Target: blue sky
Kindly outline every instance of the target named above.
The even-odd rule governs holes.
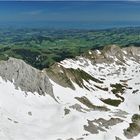
[[[130,26],[136,26],[140,25],[140,2],[138,1],[126,1],[120,2],[122,1],[110,2],[104,1],[100,2],[94,1],[74,2],[70,1],[49,2],[42,2],[38,1],[34,2],[30,1],[30,2],[25,1],[23,2],[13,2],[15,1],[10,2],[6,1],[8,2],[0,2],[0,25],[9,25],[18,26],[22,25],[27,26],[42,26],[67,28],[107,28],[111,27]]]

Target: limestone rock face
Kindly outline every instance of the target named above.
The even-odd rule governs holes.
[[[9,58],[9,60],[5,61],[0,61],[0,76],[5,80],[7,80],[13,82],[16,88],[20,88],[22,90],[26,92],[36,92],[40,94],[41,95],[49,94],[50,96],[54,97],[53,94],[52,86],[47,75],[42,71],[40,71],[34,68],[27,64],[22,60],[17,59],[13,58]]]

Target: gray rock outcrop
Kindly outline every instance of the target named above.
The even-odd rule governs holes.
[[[13,82],[16,88],[20,88],[22,90],[26,92],[32,92],[32,93],[36,92],[41,95],[43,95],[48,94],[54,98],[52,86],[50,82],[48,77],[45,72],[38,70],[27,64],[22,60],[17,59],[13,58],[10,58],[6,61],[0,61],[0,75],[3,79],[7,81],[7,80]]]

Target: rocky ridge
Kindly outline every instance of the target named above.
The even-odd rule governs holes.
[[[76,83],[80,86],[83,87],[87,87],[83,84],[83,80],[88,81],[88,80],[92,80],[98,83],[103,83],[103,79],[98,79],[94,77],[95,76],[90,74],[92,73],[86,73],[88,72],[84,71],[84,66],[85,67],[89,66],[88,61],[89,59],[92,65],[102,64],[106,64],[109,65],[114,63],[117,65],[119,65],[124,66],[124,67],[121,68],[125,70],[125,69],[125,65],[127,62],[127,60],[131,59],[138,63],[140,63],[140,48],[138,47],[134,47],[120,48],[119,46],[115,45],[109,45],[111,46],[107,46],[102,50],[97,50],[93,51],[91,50],[88,52],[76,57],[75,59],[71,59],[65,60],[59,63],[57,63],[52,66],[48,69],[46,69],[47,73],[48,76],[54,81],[60,85],[65,87],[69,87],[73,89],[74,89],[74,87],[71,81],[75,82]],[[68,63],[72,62],[73,63],[74,61],[77,62],[77,65],[81,65],[83,68],[83,69],[79,68],[75,68],[68,66],[67,68],[67,61]],[[98,69],[101,70],[105,68],[101,67]]]
[[[14,58],[10,58],[6,61],[0,61],[0,75],[3,79],[7,81],[7,80],[13,82],[15,86],[17,89],[19,88],[24,91],[26,92],[30,92],[34,93],[35,92],[41,95],[49,94],[50,95],[54,98],[52,86],[50,82],[48,77],[45,72],[41,71],[38,70],[25,63],[23,60],[21,60]]]

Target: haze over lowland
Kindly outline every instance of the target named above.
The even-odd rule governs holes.
[[[11,2],[2,2],[1,0],[0,5],[0,25],[3,27],[11,26],[16,27],[36,27],[41,28],[39,27],[58,28],[64,28],[69,29],[67,28],[94,29],[106,28],[117,27],[136,26],[140,26],[140,2],[136,1],[118,1],[114,2],[101,1],[76,1],[78,2],[72,1],[58,1],[60,2],[54,1],[41,1],[43,2],[38,1],[34,2],[30,1],[30,2],[25,1]]]

